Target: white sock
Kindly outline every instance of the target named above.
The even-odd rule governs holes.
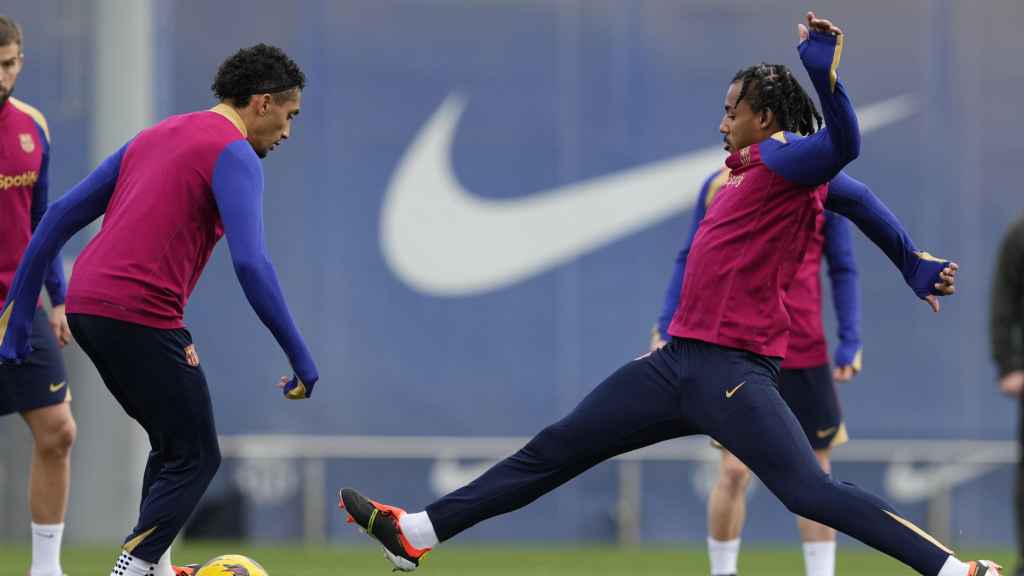
[[[169,547],[161,556],[157,564],[154,576],[175,576],[175,574],[171,562],[171,548]]]
[[[426,512],[422,511],[417,513],[412,514],[406,513],[399,518],[399,527],[406,538],[412,546],[418,549],[434,548],[439,542],[433,526]]]
[[[31,523],[32,539],[32,562],[29,576],[62,576],[63,572],[60,563],[60,551],[64,524],[41,524]]]
[[[712,576],[727,575],[735,575],[737,572],[737,563],[741,539],[739,538],[722,542],[708,537],[708,551],[710,562],[710,571]]]
[[[803,548],[806,576],[834,576],[835,568],[835,560],[836,542],[833,540],[829,541],[803,542]]]
[[[959,560],[955,556],[950,555],[940,570],[937,576],[967,576],[969,569],[969,565]]]
[[[126,552],[122,551],[111,572],[110,576],[155,576],[156,572],[157,564],[148,562],[135,557]]]

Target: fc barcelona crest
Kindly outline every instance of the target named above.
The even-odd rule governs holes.
[[[200,363],[199,357],[197,353],[196,348],[194,344],[191,344],[184,349],[186,361],[188,365],[194,367],[198,367]]]
[[[21,147],[25,153],[30,154],[35,150],[35,143],[30,133],[20,133],[19,138]]]

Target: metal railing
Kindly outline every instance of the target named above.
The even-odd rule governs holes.
[[[321,498],[326,491],[326,461],[336,459],[429,460],[437,466],[465,460],[485,461],[488,465],[513,453],[529,441],[527,437],[366,436],[275,435],[224,435],[220,438],[222,457],[251,462],[272,460],[301,461],[304,539],[312,543],[326,541],[327,507]],[[927,501],[927,530],[941,540],[949,538],[953,489],[988,473],[998,467],[1017,463],[1018,443],[1011,441],[859,439],[832,452],[832,462],[888,463],[884,478],[887,496],[898,502]],[[640,539],[643,462],[694,462],[712,464],[719,460],[719,452],[710,446],[706,437],[699,436],[669,441],[618,456],[618,495],[615,512],[619,543],[637,543]],[[434,479],[434,490],[442,492],[457,488],[463,480],[450,474],[446,479]]]

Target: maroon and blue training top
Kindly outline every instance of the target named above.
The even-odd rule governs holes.
[[[733,152],[725,162],[731,172],[708,211],[694,239],[684,277],[681,298],[669,329],[669,334],[742,349],[766,356],[784,357],[788,347],[790,324],[783,297],[801,264],[824,206],[827,182],[859,154],[860,138],[856,115],[836,72],[843,37],[813,32],[808,40],[799,45],[800,56],[819,96],[826,127],[807,138],[781,132],[764,141]]]
[[[0,360],[24,358],[28,351],[26,326],[30,319],[22,303],[42,279],[40,264],[81,228],[105,213],[102,229],[77,259],[68,292],[67,312],[91,314],[162,329],[183,328],[183,310],[219,238],[226,235],[237,277],[252,307],[285,351],[297,376],[310,388],[319,377],[312,357],[284,301],[275,271],[265,251],[262,212],[263,177],[261,162],[246,139],[244,124],[232,108],[222,105],[213,110],[173,116],[139,133],[57,202],[52,205],[29,244],[0,317]]]
[[[839,366],[854,364],[861,347],[859,333],[860,302],[857,287],[857,271],[852,249],[852,239],[848,223],[842,216],[826,210],[817,220],[802,262],[784,297],[785,306],[790,320],[789,346],[781,366],[786,369],[811,368],[829,364],[829,358],[822,320],[821,307],[822,302],[820,276],[822,257],[827,260],[835,310],[839,326],[839,340],[835,352],[835,363]],[[670,282],[666,290],[663,308],[658,320],[658,329],[662,338],[667,341],[669,325],[680,299],[681,285],[693,239],[704,219],[707,210],[730,175],[728,168],[723,168],[706,179],[700,190],[687,242],[678,252]]]
[[[48,127],[44,116],[35,108],[10,96],[0,107],[0,298],[5,298],[11,285],[18,265],[34,231],[47,208],[50,147]],[[46,286],[53,305],[63,304],[65,300],[65,282],[59,254],[52,261],[46,275]]]

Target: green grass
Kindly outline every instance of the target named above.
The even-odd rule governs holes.
[[[455,576],[682,576],[707,574],[706,558],[703,549],[658,547],[569,547],[483,546],[451,545],[433,552],[422,564],[417,574]],[[189,543],[174,547],[173,557],[176,563],[197,562],[224,553],[242,553],[253,557],[263,564],[272,576],[348,576],[369,575],[390,576],[390,566],[379,549],[371,546],[341,547],[263,546],[233,543]],[[802,558],[798,546],[744,549],[740,558],[740,573],[753,576],[798,576],[803,573]],[[913,574],[910,570],[880,554],[859,546],[841,546],[837,558],[837,576],[883,576]],[[107,576],[118,551],[113,547],[70,547],[64,551],[63,564],[69,576]],[[0,545],[0,576],[24,576],[29,563],[30,551],[28,546]],[[961,558],[987,557],[1009,567],[1013,558],[1011,550],[962,550]]]

